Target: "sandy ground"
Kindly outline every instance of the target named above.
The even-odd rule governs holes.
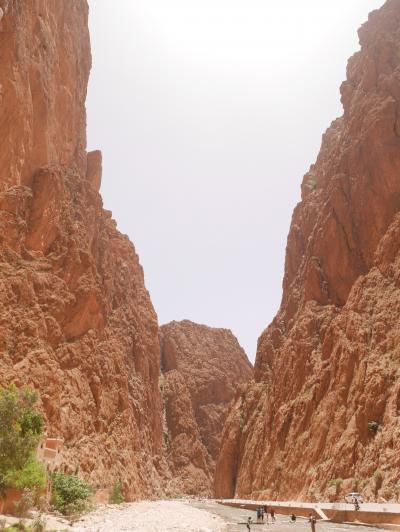
[[[188,503],[179,501],[160,501],[156,502],[145,502],[103,507],[88,515],[73,526],[72,530],[79,532],[89,531],[94,532],[126,531],[155,532],[183,531],[190,532],[226,532],[226,527],[222,518],[203,509],[199,509]]]

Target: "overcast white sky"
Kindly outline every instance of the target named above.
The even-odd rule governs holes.
[[[187,319],[232,330],[252,360],[255,355],[257,338],[279,309],[286,240],[293,208],[300,197],[300,180],[318,153],[322,134],[334,118],[342,113],[339,97],[339,85],[344,78],[347,59],[358,47],[357,29],[371,10],[383,5],[383,0],[200,0],[89,0],[93,66],[87,103],[89,149],[103,150],[103,181],[101,190],[106,208],[111,209],[121,231],[128,234],[135,245],[145,272],[145,279],[161,324],[173,320]]]

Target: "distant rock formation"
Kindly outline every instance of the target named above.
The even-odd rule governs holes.
[[[252,367],[239,343],[229,330],[212,328],[185,320],[181,322],[173,322],[160,327],[162,376],[160,383],[165,406],[164,432],[167,461],[172,473],[172,479],[168,489],[171,494],[212,495],[215,464],[218,455],[222,430],[229,406],[236,393],[237,388],[246,383],[252,378]]]
[[[255,370],[255,382],[237,399],[225,427],[215,484],[217,496],[317,499],[322,496],[334,499],[346,491],[358,490],[371,499],[397,500],[400,492],[400,327],[400,60],[400,0],[388,0],[380,10],[373,12],[359,32],[361,48],[349,61],[346,80],[341,88],[344,113],[325,133],[318,159],[303,180],[301,202],[295,209],[288,239],[282,302],[278,315],[259,339]]]
[[[162,454],[162,409],[159,388],[159,346],[157,318],[144,285],[143,273],[133,246],[117,229],[110,212],[104,210],[98,193],[101,177],[101,153],[86,154],[85,98],[91,59],[87,22],[88,6],[85,0],[64,0],[40,2],[35,0],[11,1],[0,0],[3,15],[0,24],[0,104],[2,111],[0,125],[2,147],[0,151],[0,291],[1,295],[0,348],[0,384],[29,384],[38,389],[49,435],[64,439],[62,465],[69,473],[77,470],[95,485],[110,485],[121,479],[125,495],[130,498],[158,495],[161,491],[165,470]]]

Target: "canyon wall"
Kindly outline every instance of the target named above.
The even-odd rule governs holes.
[[[230,404],[238,387],[248,382],[252,377],[252,368],[245,353],[234,336],[229,330],[212,328],[185,320],[181,322],[172,322],[160,328],[161,348],[161,363],[162,375],[160,381],[164,402],[164,417],[165,453],[173,478],[169,483],[169,494],[212,495],[215,464],[218,455],[222,430]]]
[[[86,0],[0,0],[0,127],[2,142],[0,156],[0,386],[10,383],[27,384],[39,390],[41,408],[45,416],[48,435],[64,439],[63,468],[69,472],[78,471],[96,486],[111,485],[120,478],[126,497],[133,498],[159,494],[166,470],[163,458],[162,408],[159,388],[159,344],[157,318],[144,285],[143,272],[132,244],[118,232],[110,212],[104,210],[99,192],[101,177],[101,152],[86,153],[86,126],[85,99],[91,59],[87,22],[88,8]]]
[[[327,497],[333,500],[354,489],[359,490],[370,500],[397,500],[400,493],[400,108],[400,0],[388,0],[381,9],[372,13],[359,31],[361,50],[349,60],[346,79],[341,88],[344,115],[332,123],[323,137],[321,152],[302,182],[302,198],[294,212],[287,245],[282,304],[276,317],[259,339],[255,369],[255,381],[239,394],[225,426],[215,483],[217,496],[313,499]]]

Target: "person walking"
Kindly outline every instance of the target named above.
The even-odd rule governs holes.
[[[270,508],[271,522],[275,522],[275,513],[274,508]]]
[[[261,524],[261,507],[258,507],[257,510],[257,524]]]
[[[260,508],[261,516],[261,521],[263,525],[264,522],[264,508],[262,505]]]
[[[312,532],[316,532],[316,519],[314,515],[310,514],[309,515],[309,521],[311,525],[311,530]]]
[[[267,525],[269,522],[268,511],[268,507],[266,504],[264,507],[264,513],[266,517]]]
[[[250,525],[252,521],[250,516],[249,518],[248,516],[248,519],[246,525],[248,531],[252,530],[251,529]]]

